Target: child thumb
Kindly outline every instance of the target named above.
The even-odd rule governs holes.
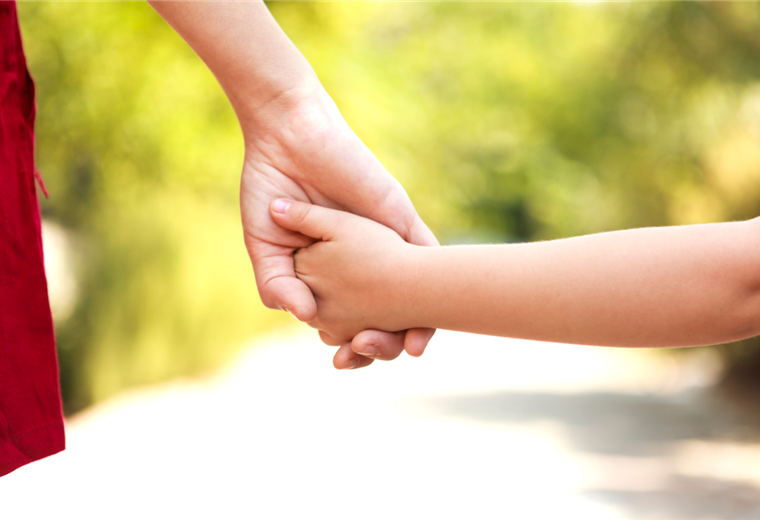
[[[270,213],[274,221],[280,226],[313,238],[323,240],[330,237],[325,236],[331,232],[341,212],[319,206],[287,199],[274,199],[270,205]]]

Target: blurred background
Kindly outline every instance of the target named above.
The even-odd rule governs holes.
[[[465,3],[269,2],[271,12],[312,65],[351,126],[407,190],[418,211],[443,243],[530,241],[641,226],[677,225],[751,218],[760,215],[760,6],[751,2]],[[20,2],[19,10],[28,60],[38,91],[37,164],[51,196],[42,202],[65,410],[70,415],[126,390],[185,376],[203,377],[225,367],[258,338],[301,330],[288,316],[265,309],[259,301],[243,242],[237,202],[243,143],[234,115],[215,79],[189,48],[145,2]],[[641,354],[658,366],[680,365],[703,375],[644,388],[671,396],[696,386],[737,405],[748,422],[760,397],[760,349],[755,339],[735,345]],[[657,424],[660,411],[640,418]],[[632,358],[619,357],[621,370]]]
[[[760,8],[754,2],[617,2],[593,4],[272,2],[269,9],[310,62],[351,126],[406,188],[421,215],[443,243],[548,239],[629,227],[697,223],[750,218],[760,213]],[[51,195],[42,205],[47,226],[64,243],[72,279],[53,295],[66,410],[74,412],[128,387],[210,370],[224,362],[250,337],[290,322],[260,305],[241,238],[237,201],[243,144],[233,112],[212,75],[190,49],[146,3],[22,2],[19,7],[28,61],[38,87],[37,162]],[[745,350],[723,349],[723,355],[746,355]]]

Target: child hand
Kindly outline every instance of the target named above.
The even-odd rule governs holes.
[[[309,286],[317,301],[317,317],[308,324],[321,331],[324,342],[337,346],[349,342],[359,332],[370,329],[396,331],[406,329],[415,324],[405,323],[409,313],[405,309],[413,290],[414,252],[416,247],[405,242],[396,232],[374,221],[348,213],[296,201],[277,199],[270,206],[270,212],[274,221],[282,227],[319,240],[311,245],[297,250],[294,257],[296,275]]]

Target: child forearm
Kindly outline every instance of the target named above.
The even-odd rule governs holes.
[[[594,345],[658,347],[715,344],[751,336],[760,332],[760,222],[749,221],[732,223],[621,231],[548,242],[508,245],[417,248],[411,256],[409,303],[404,305],[412,326],[425,326],[503,336]]]
[[[312,324],[344,342],[366,328],[391,331],[419,327],[432,327],[494,335],[550,341],[598,345],[656,347],[708,345],[746,338],[760,333],[760,219],[744,222],[628,230],[539,243],[425,248],[409,245],[389,229],[354,215],[294,202],[287,212],[272,215],[279,224],[321,240],[295,254],[296,271],[318,299],[318,317]]]

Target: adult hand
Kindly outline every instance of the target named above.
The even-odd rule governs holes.
[[[252,261],[261,298],[267,307],[287,310],[301,321],[310,321],[316,313],[316,302],[305,284],[295,277],[292,254],[294,250],[310,243],[308,238],[278,227],[270,218],[268,208],[273,198],[289,198],[352,212],[380,222],[395,230],[408,241],[420,245],[437,245],[435,238],[419,218],[403,189],[348,127],[333,102],[322,88],[311,66],[282,31],[263,2],[173,2],[149,0],[158,13],[187,41],[214,73],[236,111],[244,134],[246,150],[241,189],[241,205],[246,245]],[[412,355],[421,355],[434,331],[428,330],[411,330],[404,333],[389,334],[377,331],[364,331],[337,351],[334,362],[336,368],[353,368],[368,365],[375,359],[394,359],[404,348]],[[332,345],[338,342],[322,333],[322,340]]]
[[[241,186],[241,208],[245,241],[253,266],[260,295],[266,307],[286,310],[301,321],[308,322],[314,319],[317,310],[315,299],[306,285],[295,277],[293,254],[296,249],[310,245],[313,239],[278,226],[271,218],[268,207],[274,198],[287,198],[346,211],[372,219],[391,228],[407,241],[419,245],[435,246],[439,243],[418,216],[404,190],[348,126],[332,101],[320,86],[316,85],[309,89],[287,92],[258,111],[257,123],[247,128],[243,121],[246,144],[246,153]],[[397,357],[404,349],[412,356],[420,356],[435,331],[431,329],[411,329],[405,332],[391,333],[371,330],[360,333],[349,343],[342,344],[322,331],[319,335],[326,344],[340,347],[334,358],[334,367],[342,369],[367,366],[375,359],[389,360]]]

